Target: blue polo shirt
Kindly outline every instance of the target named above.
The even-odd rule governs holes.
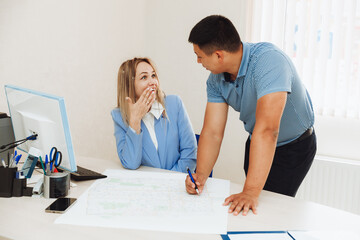
[[[278,138],[277,146],[281,146],[294,140],[314,124],[314,114],[311,99],[306,89],[300,79],[292,62],[287,55],[274,45],[270,43],[243,43],[243,54],[240,68],[235,81],[228,80],[229,74],[210,74],[207,83],[207,90],[208,102],[220,103],[224,102],[231,106],[234,110],[240,112],[239,120],[243,121],[245,129],[251,136],[255,125],[255,117],[257,100],[263,96],[271,93],[283,91],[287,92],[287,99],[280,125],[280,130]]]

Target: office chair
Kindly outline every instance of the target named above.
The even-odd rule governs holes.
[[[200,135],[199,134],[195,134],[196,140],[198,145],[198,143]],[[209,176],[210,177],[212,177],[213,171],[214,170],[212,170]],[[196,168],[195,171],[196,173]]]

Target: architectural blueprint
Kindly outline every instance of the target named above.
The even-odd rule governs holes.
[[[130,228],[153,230],[183,232],[216,233],[226,233],[227,221],[227,207],[222,206],[223,201],[229,194],[229,181],[211,178],[207,181],[204,191],[199,195],[190,195],[186,192],[184,182],[187,174],[167,172],[149,172],[122,170],[107,170],[105,173],[109,178],[97,180],[78,200],[76,204],[65,214],[57,219],[55,223],[88,225],[95,226]]]

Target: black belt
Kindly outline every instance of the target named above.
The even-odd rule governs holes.
[[[286,145],[294,144],[299,142],[305,139],[311,135],[312,135],[313,131],[313,127],[311,127],[305,131],[301,136],[287,144]]]

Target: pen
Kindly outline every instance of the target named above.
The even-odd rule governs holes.
[[[1,159],[2,164],[4,167],[5,169],[7,167],[5,162],[4,159]]]
[[[48,156],[46,153],[45,158],[45,165],[46,175],[51,175],[50,162],[48,160]],[[49,167],[46,166],[49,164]]]
[[[45,170],[47,170],[48,158],[47,154],[46,156],[45,154],[45,166],[44,164]]]
[[[194,179],[193,178],[193,177],[189,168],[187,166],[187,171],[189,175],[191,180],[195,185],[195,189],[198,195],[200,194],[197,186]]]
[[[15,155],[11,157],[9,164],[9,167],[13,167],[13,164],[16,158],[17,154],[17,150],[15,150]]]
[[[53,162],[51,162],[49,163],[50,167],[50,173],[52,173]]]
[[[9,168],[13,167],[14,161],[15,163],[15,158],[12,158],[10,162],[9,163]]]
[[[46,175],[46,173],[43,161],[42,160],[41,156],[39,156],[40,161],[42,168],[44,172],[44,175]]]
[[[17,156],[16,161],[16,166],[20,160],[22,156],[22,154],[21,154]]]
[[[12,167],[14,163],[15,159],[14,158],[10,160],[12,161],[9,162],[9,167]]]
[[[9,167],[16,167],[16,166],[18,163],[22,155],[22,154],[18,155],[16,157],[14,156],[10,164],[9,163]]]
[[[17,154],[15,161],[15,166],[14,167],[17,165],[20,160],[22,156],[22,154],[18,155]]]

